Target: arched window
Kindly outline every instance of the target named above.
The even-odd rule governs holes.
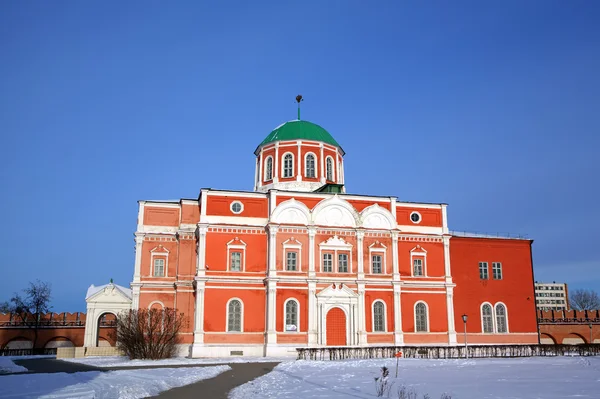
[[[283,177],[286,178],[293,177],[293,169],[294,171],[293,162],[293,155],[288,153],[284,157],[283,173]]]
[[[415,305],[415,328],[416,332],[427,332],[428,330],[427,308],[424,302],[420,302]]]
[[[315,169],[315,159],[314,155],[310,154],[309,153],[306,157],[306,167],[305,174],[307,178],[313,178],[316,176]]]
[[[333,162],[332,158],[328,157],[326,161],[326,180],[331,181],[333,181]]]
[[[229,302],[227,312],[228,312],[227,325],[227,332],[242,332],[242,305],[240,300],[234,299]]]
[[[269,156],[266,160],[265,173],[265,181],[269,181],[273,179],[273,158]]]
[[[383,302],[377,300],[373,305],[373,332],[385,332],[385,308]]]
[[[506,309],[504,305],[502,304],[496,304],[495,308],[496,318],[496,322],[497,332],[500,333],[506,333],[507,331]]]
[[[298,314],[298,304],[296,300],[292,299],[286,301],[285,306],[285,321],[284,332],[294,332],[299,331]]]
[[[483,332],[486,333],[493,333],[494,331],[493,320],[492,312],[492,308],[490,304],[484,304],[481,309],[482,314],[482,318]]]

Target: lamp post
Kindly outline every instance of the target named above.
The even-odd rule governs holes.
[[[593,336],[592,331],[593,325],[591,321],[590,320],[588,327],[589,325],[590,333],[590,339],[589,343],[592,344],[593,342]]]
[[[467,321],[468,317],[467,314],[463,314],[462,317],[462,318],[464,325],[464,333],[465,351],[465,358],[468,358],[467,341]]]

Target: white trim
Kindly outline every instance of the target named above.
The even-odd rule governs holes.
[[[301,332],[300,315],[300,303],[296,298],[292,297],[286,299],[283,304],[283,333],[299,333]],[[287,331],[286,328],[287,312],[286,307],[288,302],[289,302],[292,301],[296,303],[296,317],[297,317],[296,321],[297,325],[296,327],[296,331]]]
[[[491,303],[487,302],[483,302],[480,306],[480,318],[481,330],[482,334],[491,334],[495,333],[494,312],[494,307]],[[489,305],[491,310],[491,314],[490,315],[492,319],[492,331],[490,332],[485,332],[483,317],[484,317],[483,312],[483,308],[485,305]]]
[[[427,272],[427,252],[424,248],[418,245],[413,248],[410,251],[411,256],[410,257],[411,273],[411,277],[428,277]],[[423,260],[422,269],[422,275],[414,275],[414,256],[421,258],[422,256]]]
[[[235,200],[230,203],[230,211],[235,214],[239,214],[243,213],[244,209],[244,205],[241,201],[237,200]],[[239,204],[241,208],[239,212],[234,211],[233,208],[233,207],[235,204]]]
[[[282,267],[282,271],[290,272],[301,272],[302,270],[301,264],[302,256],[302,243],[293,237],[290,238],[282,243],[283,248]],[[296,270],[292,271],[287,269],[287,252],[297,252],[296,266]],[[287,242],[295,242],[295,244],[289,243]]]
[[[489,280],[503,280],[504,275],[503,274],[502,262],[492,262],[491,269],[492,267],[492,272],[491,279]],[[494,275],[494,264],[497,264],[501,266],[499,268],[500,272],[500,278],[498,279],[495,278]]]
[[[266,183],[272,181],[274,176],[273,169],[274,164],[273,161],[273,157],[272,155],[268,155],[265,160],[264,163],[264,171],[261,171],[261,172],[263,179],[262,181]],[[267,167],[269,159],[271,162],[271,175],[269,179],[267,173],[268,168]]]
[[[369,258],[370,270],[370,274],[384,275],[388,275],[386,267],[387,261],[387,247],[383,244],[378,241],[376,241],[369,246]],[[381,269],[381,273],[374,273],[373,270],[373,259],[372,261],[373,252],[379,253],[383,253],[382,260]],[[384,248],[372,248],[376,245],[379,245]]]
[[[413,307],[414,327],[414,332],[417,333],[429,333],[430,331],[430,314],[428,305],[425,301],[421,300],[420,300],[416,302],[415,303]],[[426,318],[427,330],[425,331],[417,331],[417,323],[416,312],[416,308],[419,303],[423,303],[425,305],[426,313]]]
[[[504,303],[500,301],[495,304],[494,303],[493,309],[494,325],[494,329],[495,333],[500,334],[506,334],[510,333],[509,324],[508,313],[508,309],[505,303]],[[496,308],[499,304],[504,306],[505,315],[504,315],[506,326],[506,332],[498,332],[497,323],[497,319]]]
[[[317,155],[312,152],[306,152],[304,156],[304,171],[303,176],[307,178],[318,178],[317,171],[318,170],[317,165]],[[307,174],[307,159],[309,155],[312,155],[314,159],[314,176],[310,177]]]
[[[230,241],[226,244],[227,246],[227,260],[226,271],[231,272],[245,272],[246,254],[246,243],[237,237],[236,237]],[[241,252],[240,266],[240,270],[231,270],[231,261],[230,256],[231,252],[239,252],[231,250],[240,250]],[[235,242],[238,242],[238,244],[231,244]]]
[[[156,300],[152,302],[148,305],[148,309],[151,309],[152,305],[156,304],[160,304],[164,310],[165,306],[164,303],[158,300]]]
[[[327,155],[325,158],[325,180],[327,181],[331,181],[335,183],[335,178],[334,161],[332,156],[331,155]],[[327,173],[328,169],[328,160],[331,160],[331,169],[332,174],[331,179],[328,179],[328,176],[329,177]]]
[[[419,212],[415,211],[414,211],[410,214],[409,218],[412,223],[416,224],[420,224],[422,220],[422,216]],[[419,219],[417,222],[416,222],[412,220],[412,215],[414,214],[418,215]]]
[[[256,217],[230,216],[211,215],[202,217],[202,224],[221,225],[248,226],[263,227],[269,222],[267,217],[262,218]]]
[[[244,331],[244,303],[240,298],[234,297],[228,300],[226,304],[226,318],[225,322],[226,324],[225,328],[225,332],[230,333],[243,333]],[[241,307],[240,316],[240,331],[229,331],[229,304],[235,300],[236,300],[240,302],[240,309]]]
[[[387,325],[387,306],[384,300],[380,299],[375,299],[372,303],[371,308],[372,318],[371,316],[372,321],[371,332],[374,333],[386,333],[388,332]],[[375,331],[375,316],[374,307],[377,302],[379,302],[383,304],[383,320],[384,330],[382,331]]]
[[[292,152],[288,151],[281,156],[282,161],[281,164],[281,178],[292,178],[295,176],[294,169],[294,155]],[[292,159],[292,163],[291,167],[292,175],[290,176],[285,176],[285,158],[288,154],[291,155]]]
[[[334,236],[319,244],[319,248],[320,264],[319,272],[324,273],[334,273],[351,274],[353,273],[352,252],[352,248],[353,246],[337,236]],[[333,252],[332,267],[332,272],[323,272],[323,251],[329,252]],[[348,254],[348,272],[339,272],[338,251],[340,251],[345,254]]]
[[[151,254],[151,262],[150,273],[149,277],[163,278],[168,277],[168,257],[170,251],[160,244],[150,250]],[[155,256],[164,257],[164,261],[163,276],[155,276]]]

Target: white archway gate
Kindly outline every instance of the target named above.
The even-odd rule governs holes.
[[[327,345],[327,333],[326,329],[327,323],[327,313],[334,308],[339,308],[345,313],[346,319],[346,345],[350,346],[359,344],[358,332],[359,330],[358,308],[359,302],[359,295],[348,287],[341,284],[334,284],[326,288],[317,294],[318,323],[318,345]]]
[[[90,286],[86,295],[87,309],[84,343],[84,347],[96,347],[98,344],[98,325],[100,317],[104,314],[109,313],[117,315],[124,311],[128,311],[131,309],[132,299],[131,290],[127,288],[118,285],[111,283],[98,287]]]

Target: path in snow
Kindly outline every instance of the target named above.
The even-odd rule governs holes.
[[[0,375],[2,374],[11,373],[26,372],[27,368],[24,367],[16,364],[13,362],[12,358],[3,356],[0,356]]]
[[[102,368],[119,369],[130,367],[138,368],[142,366],[185,366],[215,364],[248,363],[271,362],[279,362],[295,360],[295,356],[289,357],[247,357],[205,358],[193,358],[177,357],[168,359],[154,360],[131,360],[127,357],[123,356],[108,356],[104,357],[93,357],[60,359],[64,361]]]

